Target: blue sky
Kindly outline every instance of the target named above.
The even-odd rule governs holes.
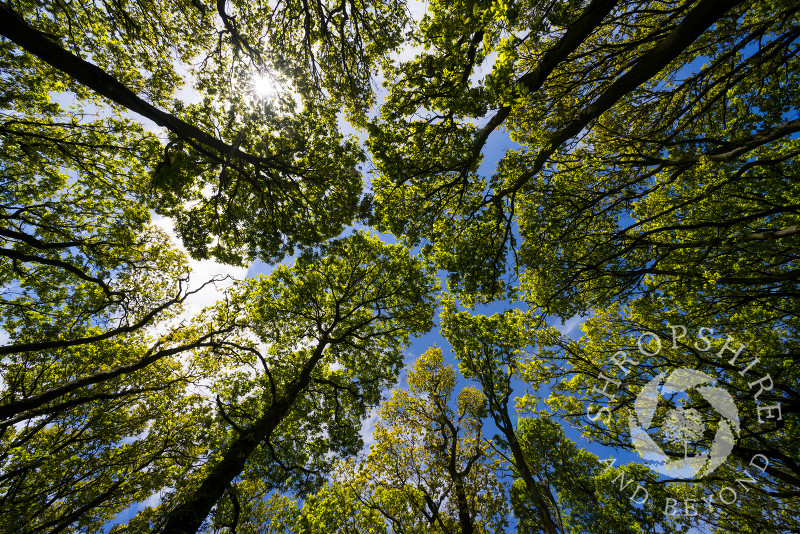
[[[250,277],[270,273],[274,267],[257,261],[246,269],[234,268],[219,265],[212,262],[193,262],[191,262],[196,272],[195,278],[196,284],[216,273],[231,275],[236,278]],[[501,129],[490,136],[484,150],[484,158],[478,172],[487,176],[492,174],[498,163],[508,150],[520,146],[510,140],[508,133]],[[457,362],[447,342],[439,332],[437,315],[437,325],[433,330],[414,340],[406,353],[406,363],[409,364],[427,349],[435,345],[442,348],[446,362],[457,368]],[[618,464],[633,461],[642,461],[634,454],[623,451],[616,451],[582,439],[577,430],[566,428],[567,435],[588,450],[598,455],[601,459],[613,456],[619,458]],[[550,323],[556,326],[566,335],[576,339],[581,335],[580,327],[584,318],[574,317],[562,323],[558,322]],[[501,313],[516,304],[507,302],[497,302],[478,308],[475,313],[488,314]],[[212,303],[218,292],[207,292],[197,297],[191,309],[196,310],[203,306]],[[355,135],[363,142],[365,134],[354,130],[344,121],[340,121],[343,132]],[[186,101],[192,101],[197,95],[190,90],[181,90],[179,96]],[[374,422],[374,417],[366,423],[363,432],[366,442],[370,441],[369,433]],[[171,230],[171,222],[160,218],[157,222],[167,230]],[[124,521],[134,514],[132,510],[119,516],[118,521]],[[487,420],[486,435],[493,435],[496,431]],[[523,395],[525,388],[524,383],[517,383],[517,395]],[[398,387],[405,387],[405,370],[400,376]],[[458,388],[470,385],[477,386],[461,378]],[[421,2],[415,2],[414,7],[417,14],[422,12],[419,8],[425,5]],[[395,242],[391,236],[382,235],[386,242]],[[379,93],[379,102],[386,93],[382,88]],[[401,57],[410,57],[411,50],[407,50]],[[281,263],[291,263],[294,258],[288,258]],[[349,233],[354,227],[349,227],[345,233]],[[442,287],[447,286],[442,279]],[[134,119],[142,121],[140,116]],[[487,63],[491,65],[491,57]]]

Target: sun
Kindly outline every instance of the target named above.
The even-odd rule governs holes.
[[[257,106],[263,106],[272,113],[282,114],[293,113],[295,109],[302,105],[302,100],[299,94],[294,90],[294,86],[286,81],[282,73],[265,68],[261,68],[257,71],[251,73],[246,84],[246,91],[249,97],[253,99]]]
[[[271,75],[267,74],[257,74],[252,75],[251,82],[253,90],[257,98],[262,99],[270,99],[277,96],[277,86],[275,81]]]

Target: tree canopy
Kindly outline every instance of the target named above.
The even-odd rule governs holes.
[[[800,257],[800,144],[800,3],[794,0],[469,0],[408,3],[398,0],[102,0],[87,3],[9,0],[0,11],[0,532],[227,533],[634,533],[744,532],[777,534],[800,531]],[[199,263],[250,269],[243,280],[198,275]],[[199,296],[211,293],[217,301],[202,307]]]

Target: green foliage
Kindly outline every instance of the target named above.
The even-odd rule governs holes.
[[[784,295],[796,278],[794,259],[797,215],[791,180],[798,125],[791,112],[797,108],[794,36],[797,13],[794,5],[758,1],[728,11],[721,5],[713,12],[676,3],[655,11],[644,8],[645,2],[618,2],[613,20],[601,15],[614,2],[596,2],[582,20],[577,17],[587,7],[577,2],[549,2],[521,16],[502,3],[465,20],[459,3],[434,4],[419,30],[419,41],[432,47],[396,70],[382,118],[372,126],[370,144],[379,171],[374,184],[380,226],[412,244],[430,241],[429,254],[449,273],[452,286],[466,302],[490,299],[511,290],[503,276],[509,268],[521,277],[520,289],[533,303],[562,318],[656,286],[665,291],[691,283],[694,292],[718,284],[724,297],[738,303],[765,290]],[[521,148],[507,151],[490,177],[475,174],[488,138],[502,124]],[[703,19],[716,24],[694,41],[668,40]],[[459,81],[442,78],[456,57],[463,76]],[[470,76],[480,65],[488,74],[475,84]],[[473,48],[451,53],[440,41]],[[444,27],[462,34],[459,40],[440,35]],[[484,127],[473,125],[492,108]],[[480,60],[498,54],[493,64]],[[417,69],[439,73],[424,77]]]
[[[797,487],[800,480],[796,469],[798,453],[789,445],[797,434],[798,418],[792,407],[797,403],[793,385],[798,377],[795,359],[786,356],[795,352],[795,320],[786,320],[784,328],[766,329],[757,325],[770,324],[769,313],[755,316],[752,308],[739,308],[729,314],[701,314],[696,307],[693,314],[678,307],[664,309],[662,299],[645,297],[631,302],[627,310],[614,306],[601,310],[584,325],[584,337],[567,345],[571,367],[565,371],[550,374],[548,379],[558,381],[548,401],[554,410],[564,413],[594,441],[632,450],[628,422],[635,409],[635,399],[645,385],[656,376],[684,368],[702,371],[716,379],[716,384],[730,394],[735,404],[740,426],[730,457],[711,474],[694,483],[669,485],[670,495],[676,499],[702,499],[717,494],[716,505],[703,507],[701,518],[721,531],[734,525],[754,531],[781,532],[796,525]],[[689,395],[684,406],[701,414],[703,426],[711,429],[692,441],[695,450],[711,449],[718,423],[706,400],[696,395]],[[655,423],[657,443],[669,443],[669,411],[657,411]],[[735,488],[737,492],[736,507],[725,506],[717,495],[725,488]],[[684,457],[686,443],[677,443],[671,448],[665,445],[664,452],[673,458]],[[612,383],[607,389],[613,401],[601,392],[606,382],[600,374],[620,382],[619,387]],[[764,411],[770,406],[779,405],[782,413]],[[644,354],[639,347],[639,338],[645,332],[652,332],[643,338]],[[762,471],[764,460],[753,458],[763,454],[770,466]],[[541,371],[531,369],[531,374],[542,378]],[[665,406],[671,406],[671,399],[661,398]],[[661,341],[661,351],[653,337],[654,333]],[[731,501],[731,493],[725,493],[725,500]]]
[[[663,508],[664,488],[652,484],[657,478],[649,468],[640,465],[610,466],[611,460],[601,461],[596,455],[584,450],[566,437],[560,425],[546,417],[519,419],[517,433],[529,462],[540,478],[542,491],[548,492],[547,496],[559,500],[560,516],[564,532],[572,534],[587,533],[641,533],[658,531],[665,532],[686,532],[679,527],[665,520],[659,507]],[[518,532],[541,532],[541,526],[522,485],[518,479],[512,487],[512,502],[520,522]],[[638,483],[647,488],[649,499],[643,506],[633,504],[643,499],[643,490],[634,496]],[[632,487],[625,484],[631,480],[635,481]]]
[[[364,233],[329,242],[320,251],[303,255],[291,266],[278,266],[270,275],[249,279],[234,286],[217,305],[206,311],[200,322],[216,325],[230,324],[230,334],[198,353],[197,366],[203,369],[203,377],[211,382],[205,406],[214,411],[207,441],[191,453],[191,468],[157,509],[145,511],[139,521],[117,529],[121,532],[198,530],[209,513],[218,525],[230,520],[231,505],[212,511],[213,504],[224,497],[251,504],[246,510],[240,503],[237,523],[257,525],[260,518],[244,516],[245,511],[261,514],[253,502],[277,490],[304,495],[319,487],[335,461],[361,451],[360,425],[370,409],[379,403],[382,391],[395,383],[409,337],[432,328],[434,278],[421,261],[399,245],[388,245]]]
[[[140,3],[116,2],[95,6],[51,5],[41,12],[27,3],[3,8],[4,35],[21,45],[22,51],[4,42],[6,101],[24,115],[31,111],[26,102],[49,105],[50,92],[64,92],[78,110],[108,114],[137,113],[168,130],[164,146],[151,145],[141,163],[146,176],[140,185],[152,182],[153,209],[174,218],[185,247],[196,258],[243,264],[259,257],[268,263],[279,261],[299,248],[308,248],[339,235],[356,215],[363,185],[358,168],[365,156],[353,139],[339,134],[336,113],[345,105],[353,121],[360,124],[373,97],[370,82],[373,70],[400,41],[407,16],[399,4],[352,3],[328,6],[295,3],[277,7],[264,3],[220,1],[207,5],[200,1],[184,3],[180,9],[157,1]],[[276,95],[260,95],[256,80],[270,80]],[[138,128],[135,122],[125,116],[123,128]],[[186,103],[177,97],[187,95],[196,102]],[[383,25],[395,28],[391,31],[376,30]]]
[[[119,512],[171,484],[181,469],[174,459],[193,447],[196,397],[186,389],[196,370],[183,367],[176,356],[203,343],[203,333],[168,323],[178,315],[187,296],[188,267],[185,256],[171,245],[168,237],[150,222],[147,162],[159,143],[155,136],[115,115],[95,119],[79,110],[65,110],[52,98],[68,86],[50,71],[18,53],[13,62],[11,47],[4,42],[3,106],[0,115],[0,202],[4,213],[0,233],[0,316],[3,322],[2,385],[0,392],[0,453],[3,461],[1,531],[14,532],[75,528],[95,532]],[[160,334],[152,330],[160,322]]]
[[[397,390],[381,407],[372,445],[367,456],[359,460],[341,464],[334,474],[333,481],[302,506],[299,532],[369,532],[420,533],[505,532],[508,514],[506,489],[496,475],[501,461],[482,436],[485,401],[477,389],[466,387],[454,400],[455,370],[442,364],[442,349],[431,348],[414,363],[407,376],[409,390]]]
[[[524,533],[795,532],[798,525],[798,300],[800,225],[798,174],[800,5],[788,0],[585,1],[433,0],[414,25],[405,1],[120,0],[83,3],[17,1],[0,5],[0,379],[0,530],[4,532],[99,532],[126,509],[134,516],[113,532],[296,532],[301,533],[503,532],[513,523]],[[638,460],[632,428],[654,379],[681,369],[704,372],[731,396],[737,418],[728,461],[689,480],[669,480]],[[702,393],[661,391],[649,432],[672,461],[711,447],[723,422]],[[191,258],[245,266],[259,258],[271,273],[237,282],[199,314],[186,306],[195,293],[219,280],[189,282]],[[459,374],[435,347],[410,367],[406,389],[394,389],[411,336],[431,331],[438,304],[441,330],[457,358]],[[565,424],[628,460],[601,460],[565,434]],[[570,339],[549,324],[586,316],[581,340]],[[388,245],[365,230],[342,235],[356,220],[392,234],[399,244]],[[173,222],[183,251],[151,219],[155,213]],[[515,307],[489,316],[475,313],[475,305],[503,301]],[[374,445],[364,451],[362,425],[377,412]],[[437,270],[448,277],[449,291],[435,300]],[[388,92],[379,110],[373,84],[380,76]],[[364,132],[364,143],[343,132],[344,120]],[[371,182],[361,174],[369,159],[373,161]],[[454,393],[462,378],[477,384]],[[722,499],[735,487],[735,504]]]

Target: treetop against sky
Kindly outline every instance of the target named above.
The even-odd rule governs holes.
[[[800,3],[788,0],[591,0],[414,2],[354,1],[123,0],[85,3],[8,1],[0,4],[0,318],[0,532],[340,533],[787,533],[800,531],[799,369],[800,193],[798,174]]]

